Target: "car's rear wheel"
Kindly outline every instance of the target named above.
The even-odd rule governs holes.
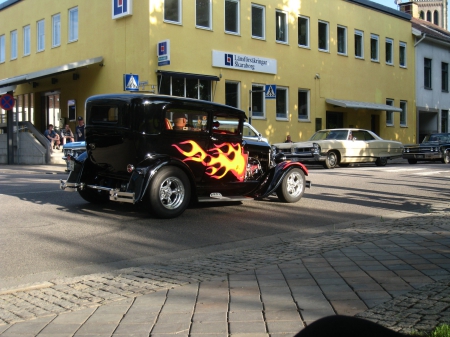
[[[387,158],[383,157],[379,157],[375,162],[375,165],[378,166],[386,166],[387,162]]]
[[[415,159],[408,159],[408,163],[411,164],[417,164],[417,160]]]
[[[160,218],[173,218],[182,214],[189,204],[191,192],[191,188],[189,180],[184,172],[180,168],[167,166],[160,169],[160,170],[152,180],[149,189],[150,205],[151,209],[156,216]]]
[[[338,164],[338,157],[337,153],[333,151],[329,151],[326,156],[326,158],[324,162],[323,163],[324,168],[330,169],[335,168]]]
[[[281,201],[289,203],[293,203],[299,201],[302,197],[304,193],[305,189],[306,182],[304,172],[298,168],[294,168],[289,171],[284,177],[281,183],[276,192],[277,196]]]
[[[91,203],[96,204],[100,204],[109,202],[109,192],[89,188],[85,188],[82,190],[78,190],[79,195],[85,200]]]

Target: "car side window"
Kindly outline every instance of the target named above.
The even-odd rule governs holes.
[[[208,120],[208,116],[206,112],[173,107],[166,110],[165,114],[165,118],[164,125],[167,130],[180,131],[202,131],[207,132]]]
[[[219,113],[215,113],[213,118],[212,131],[214,133],[220,134],[237,135],[241,135],[240,128],[240,122],[239,117],[229,116]]]

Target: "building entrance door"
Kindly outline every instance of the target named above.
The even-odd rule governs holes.
[[[45,96],[45,103],[46,119],[47,123],[45,124],[52,124],[54,125],[54,129],[58,131],[59,132],[62,127],[64,127],[61,123],[60,95],[58,91],[58,93],[53,92],[51,93],[46,93]]]

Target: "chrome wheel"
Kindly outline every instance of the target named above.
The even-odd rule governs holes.
[[[333,151],[329,151],[326,156],[326,160],[324,161],[323,166],[328,169],[330,169],[335,168],[338,164],[338,157],[337,153]]]
[[[298,168],[294,168],[289,171],[283,179],[281,183],[276,192],[277,196],[281,201],[291,203],[299,201],[303,195],[305,190],[306,185],[305,176],[304,172]]]
[[[293,198],[295,198],[299,196],[302,192],[304,190],[304,186],[302,176],[296,171],[292,171],[287,177],[286,190],[289,195]]]
[[[185,197],[185,191],[184,186],[181,180],[176,177],[167,177],[161,184],[159,190],[159,197],[162,205],[167,209],[171,210],[176,209],[182,204]]]

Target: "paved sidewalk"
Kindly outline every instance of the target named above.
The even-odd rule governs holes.
[[[0,336],[172,336],[230,336],[245,337],[294,335],[306,325],[322,317],[335,314],[354,315],[370,319],[398,331],[429,330],[441,323],[450,322],[450,204],[439,209],[404,214],[395,219],[389,220],[381,218],[337,226],[334,231],[317,233],[287,233],[245,248],[224,250],[203,255],[106,273],[61,280],[54,280],[38,285],[28,285],[21,289],[0,289]]]

